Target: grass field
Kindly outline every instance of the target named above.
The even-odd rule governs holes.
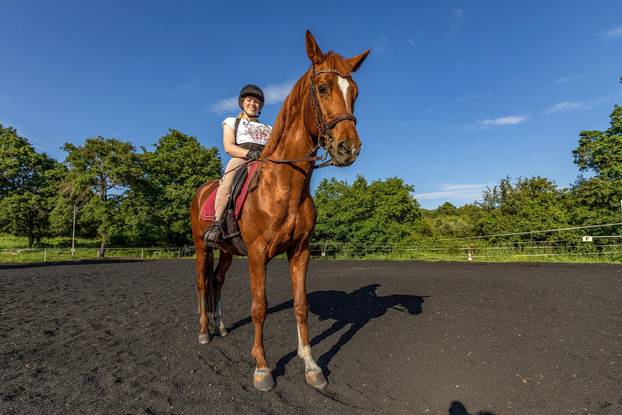
[[[21,249],[28,246],[28,239],[24,237],[5,234],[0,234],[0,249]],[[71,237],[54,237],[50,238],[42,238],[40,248],[52,248],[71,247]],[[93,238],[84,238],[78,237],[75,242],[77,247],[89,248],[90,247],[94,248],[99,247],[100,241]]]
[[[598,245],[578,243],[570,244],[529,244],[517,245],[503,244],[455,245],[440,242],[416,246],[403,246],[395,245],[377,246],[331,243],[311,244],[312,255],[316,258],[345,260],[345,259],[390,260],[402,261],[406,260],[472,262],[552,262],[575,263],[622,263],[622,245],[618,244]],[[25,249],[27,242],[26,238],[0,234],[0,263],[18,263],[63,261],[97,259],[99,243],[97,239],[80,238],[76,240],[76,250],[72,253],[70,249],[72,239],[59,237],[43,239],[40,247],[35,249]],[[165,259],[194,257],[193,247],[111,247],[106,250],[105,258]]]
[[[76,248],[73,254],[70,249],[46,248],[40,249],[0,249],[0,263],[18,263],[49,262],[68,261],[98,259],[98,249],[94,248]],[[145,248],[108,248],[105,254],[105,258],[112,259],[126,258],[137,259],[164,259],[185,258],[192,257],[195,253],[186,251],[182,248],[168,248],[149,247]]]
[[[0,234],[0,263],[19,263],[63,261],[97,259],[100,241],[93,238],[76,238],[75,251],[71,252],[71,237],[65,237],[43,238],[39,247],[31,249],[26,248],[28,244],[27,238],[4,234]],[[152,247],[111,247],[106,249],[105,258],[167,259],[193,256],[193,252],[184,248]]]

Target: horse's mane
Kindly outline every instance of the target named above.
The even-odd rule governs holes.
[[[294,85],[290,93],[285,100],[277,116],[267,144],[262,153],[262,157],[269,157],[276,149],[286,131],[286,127],[291,118],[297,111],[302,104],[303,106],[303,100],[309,87],[310,70],[307,70],[298,80]],[[349,73],[353,70],[344,60],[342,56],[330,50],[324,55],[324,59],[317,65],[327,62],[329,67],[334,68],[343,73]]]
[[[285,100],[277,116],[267,144],[262,153],[262,156],[268,157],[275,151],[281,139],[285,132],[285,128],[288,122],[288,118],[293,115],[301,104],[304,96],[304,90],[308,84],[308,70],[294,85],[290,93]]]

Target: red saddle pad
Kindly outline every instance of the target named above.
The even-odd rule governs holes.
[[[248,172],[245,181],[241,190],[235,201],[235,216],[237,220],[240,217],[244,203],[247,197],[250,182],[254,176],[260,163],[256,161],[247,164]],[[218,187],[217,185],[212,191],[204,203],[201,209],[201,216],[203,220],[212,221],[215,219],[215,200]]]

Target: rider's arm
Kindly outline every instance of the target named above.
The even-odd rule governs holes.
[[[223,124],[223,143],[225,152],[231,156],[244,159],[249,150],[243,148],[236,145],[235,142],[234,130],[228,124]]]

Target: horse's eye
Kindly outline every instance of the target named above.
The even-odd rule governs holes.
[[[318,87],[318,90],[320,94],[324,95],[328,93],[328,86],[324,84],[320,84]]]

